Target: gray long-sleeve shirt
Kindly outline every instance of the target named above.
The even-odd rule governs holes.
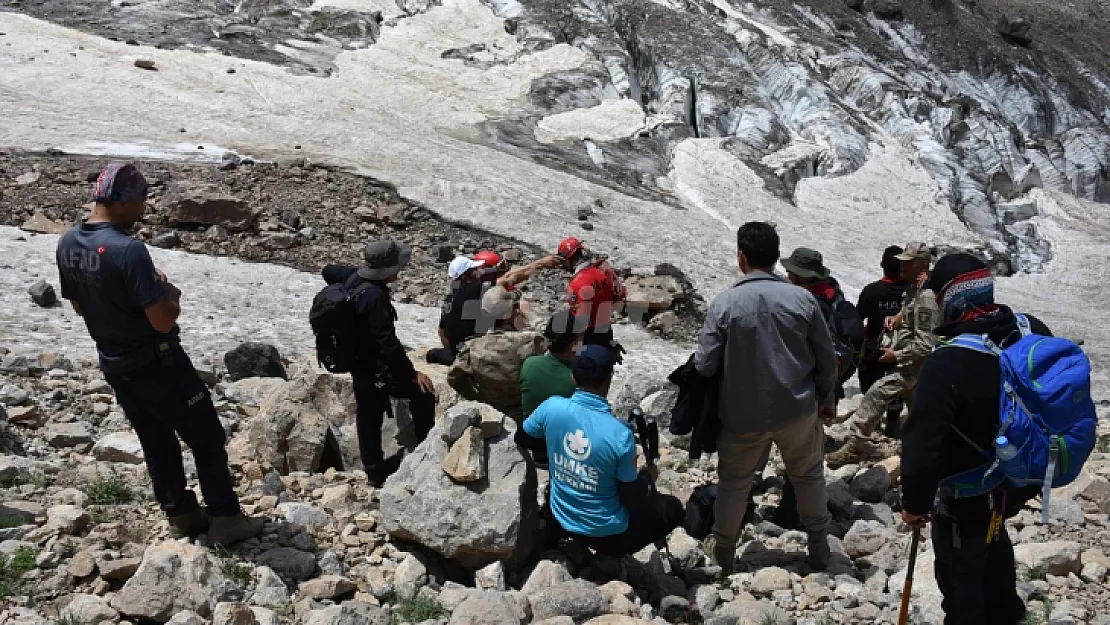
[[[720,417],[723,430],[735,432],[768,432],[782,429],[798,419],[815,413],[819,404],[833,403],[835,396],[837,359],[825,320],[813,295],[773,274],[757,272],[747,275],[714,299],[706,316],[694,361],[698,373],[709,377],[723,370],[720,397]]]

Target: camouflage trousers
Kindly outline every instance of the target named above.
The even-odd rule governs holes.
[[[899,368],[880,378],[865,394],[859,407],[851,419],[850,428],[852,435],[862,438],[867,438],[877,429],[891,402],[900,396],[904,401],[908,411],[912,411],[913,397],[919,371]]]

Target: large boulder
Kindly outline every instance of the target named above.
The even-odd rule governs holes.
[[[338,461],[341,467],[360,467],[355,426],[355,406],[350,377],[311,373],[290,380],[265,400],[258,415],[251,419],[248,431],[249,445],[252,454],[265,470],[274,470],[282,474],[298,471],[316,472],[321,470],[325,460]]]
[[[233,382],[247,378],[279,378],[286,379],[287,375],[277,348],[269,344],[254,342],[247,342],[239,345],[226,353],[224,358],[229,377]]]
[[[209,618],[217,602],[230,599],[237,587],[223,576],[219,562],[209,550],[190,544],[166,542],[150,546],[145,552],[140,567],[111,602],[111,607],[126,616],[165,623],[176,613],[188,610]]]
[[[182,181],[171,185],[162,203],[168,210],[168,216],[173,223],[191,225],[197,224],[210,226],[217,225],[232,231],[246,230],[253,224],[255,217],[248,203],[240,198],[225,193],[214,185],[192,181]]]
[[[450,448],[437,425],[412,454],[406,456],[397,472],[388,479],[379,495],[381,524],[393,537],[419,543],[474,570],[495,561],[524,556],[531,548],[537,532],[538,508],[536,497],[536,475],[512,439],[517,425],[510,419],[502,417],[502,433],[484,441],[487,475],[482,479],[464,484],[455,483],[442,469]]]
[[[69,598],[69,602],[61,614],[69,617],[68,622],[74,622],[89,625],[99,625],[103,623],[116,623],[119,619],[119,613],[108,605],[101,597],[87,594],[74,594]],[[56,622],[67,622],[60,620]]]

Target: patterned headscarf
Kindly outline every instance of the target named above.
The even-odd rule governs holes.
[[[931,273],[928,285],[935,293],[945,322],[966,321],[992,314],[999,309],[994,302],[994,283],[989,268],[980,260],[969,254],[961,253],[946,256],[938,262]]]
[[[142,201],[148,197],[149,186],[146,180],[134,164],[128,163],[115,162],[107,165],[102,171],[97,180],[94,191],[94,201],[114,203]]]

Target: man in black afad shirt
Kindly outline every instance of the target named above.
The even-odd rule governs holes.
[[[1000,426],[999,417],[1001,373],[997,357],[958,347],[939,347],[926,359],[918,381],[914,404],[902,433],[902,518],[910,526],[925,523],[932,512],[932,539],[935,552],[935,576],[943,596],[946,625],[1015,625],[1023,620],[1025,607],[1016,590],[1014,551],[1005,526],[988,543],[987,538],[992,508],[1007,518],[1017,513],[1028,499],[1037,494],[1037,487],[1021,489],[1007,485],[987,495],[953,499],[941,483],[946,478],[985,464],[985,459],[959,433],[983,449],[991,449]],[[993,280],[985,264],[968,254],[952,254],[938,261],[926,287],[936,293],[945,324],[935,330],[941,342],[963,334],[985,335],[1004,348],[1021,336],[1012,310],[993,302]],[[1049,329],[1039,320],[1027,315],[1033,334],[1051,336]]]
[[[89,219],[68,231],[58,243],[57,258],[62,296],[71,302],[76,313],[82,316],[97,347],[101,369],[141,443],[155,496],[168,518],[174,537],[194,537],[207,531],[211,543],[229,544],[257,535],[263,528],[263,519],[247,517],[241,511],[228,466],[224,432],[207,389],[180,345],[177,323],[181,293],[153,264],[145,245],[127,234],[143,214],[149,185],[133,164],[111,163],[99,174],[94,193],[95,206]],[[201,508],[193,491],[188,486],[178,437],[191,448],[207,509]]]
[[[858,375],[861,391],[865,393],[873,384],[896,368],[897,362],[882,363],[877,360],[881,354],[880,345],[886,318],[896,316],[901,309],[908,282],[901,279],[901,261],[895,257],[904,251],[900,246],[890,246],[885,249],[881,263],[883,278],[864,287],[859,296],[857,311],[865,323],[865,342],[863,356],[858,368]],[[886,435],[897,438],[899,421],[903,405],[903,401],[899,398],[892,402],[887,412]]]
[[[390,284],[397,280],[400,273],[411,261],[411,247],[388,239],[368,243],[364,251],[365,264],[357,268],[341,265],[327,265],[321,273],[327,283],[342,282],[351,294],[360,286],[367,283],[368,287],[359,291],[354,302],[356,314],[358,348],[356,365],[352,372],[357,413],[356,424],[361,460],[371,486],[380,487],[389,475],[399,467],[400,455],[385,460],[381,438],[381,430],[385,414],[391,411],[390,397],[409,400],[409,411],[413,420],[417,439],[422,442],[433,426],[436,398],[433,384],[425,374],[416,371],[396,334],[395,323],[398,316],[391,300]]]

